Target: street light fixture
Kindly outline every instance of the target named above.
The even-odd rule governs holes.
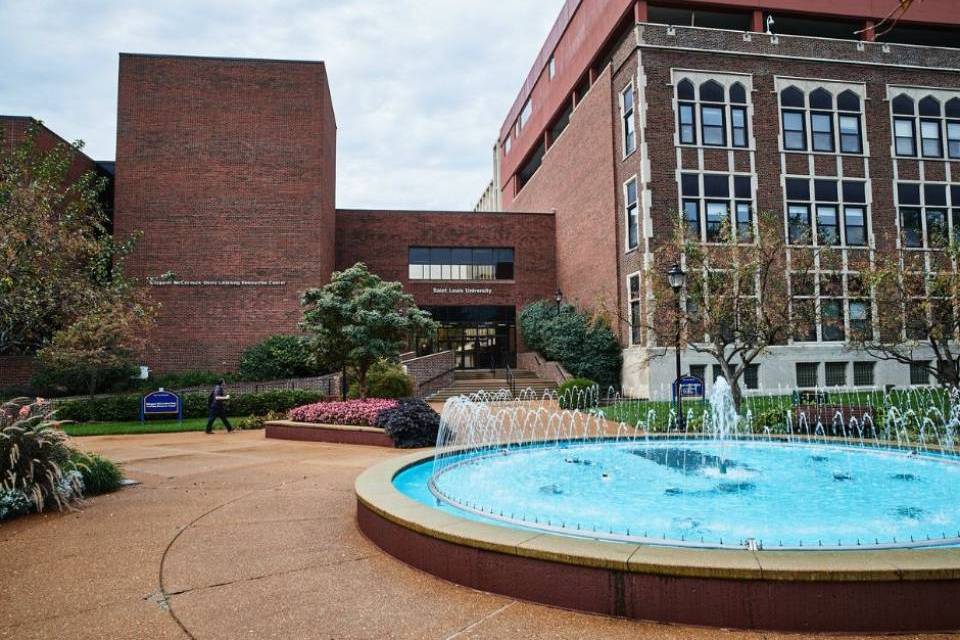
[[[561,289],[558,287],[555,293],[555,298],[557,313],[559,316],[563,295]]]
[[[676,375],[673,387],[676,400],[678,430],[683,430],[685,423],[682,407],[682,397],[680,385],[681,373],[681,319],[682,313],[681,292],[686,282],[686,273],[679,264],[674,264],[667,273],[668,282],[675,294],[677,310],[676,356]]]

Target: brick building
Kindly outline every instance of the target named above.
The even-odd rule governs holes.
[[[774,347],[746,377],[747,392],[818,385],[858,386],[923,384],[927,375],[901,363],[877,362],[847,347],[851,327],[875,317],[874,300],[854,292],[858,266],[878,250],[902,248],[928,269],[936,258],[929,242],[931,228],[960,229],[960,50],[956,49],[960,14],[949,0],[918,1],[888,33],[883,19],[898,3],[861,0],[839,3],[792,0],[706,0],[700,1],[568,0],[502,126],[496,149],[499,171],[492,183],[505,210],[553,210],[557,219],[557,282],[569,301],[609,313],[624,346],[623,391],[638,397],[668,396],[674,373],[673,357],[650,358],[664,349],[646,325],[653,306],[650,277],[664,277],[668,265],[654,264],[658,248],[669,242],[678,217],[706,246],[715,241],[722,222],[753,235],[758,211],[781,214],[790,255],[811,246],[833,246],[843,260],[839,272],[819,273],[811,291],[802,291],[791,282],[792,296],[816,302],[817,325],[812,335]],[[712,383],[718,373],[709,357],[687,350],[683,369]]]

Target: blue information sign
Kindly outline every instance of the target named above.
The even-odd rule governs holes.
[[[675,384],[674,395],[676,398],[676,387],[679,385],[680,397],[685,398],[703,398],[705,394],[704,383],[701,379],[695,376],[687,375],[681,377]]]
[[[140,418],[142,422],[146,417],[156,415],[176,415],[178,419],[182,419],[182,403],[181,399],[177,394],[160,389],[144,396],[141,403]]]

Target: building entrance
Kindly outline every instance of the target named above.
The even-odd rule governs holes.
[[[516,365],[516,345],[515,306],[436,306],[422,308],[430,313],[440,326],[436,336],[424,346],[432,352],[450,350],[455,354],[457,369],[490,369]]]

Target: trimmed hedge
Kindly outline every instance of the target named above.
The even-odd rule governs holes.
[[[78,422],[124,422],[138,420],[142,394],[101,397],[92,399],[73,399],[56,403],[56,418],[60,420],[70,420]],[[261,393],[239,395],[226,402],[227,413],[231,416],[265,415],[271,412],[285,412],[295,407],[320,401],[325,396],[318,391],[296,390],[274,390]],[[181,396],[183,403],[183,417],[188,419],[208,416],[208,394],[186,394]]]
[[[607,324],[601,320],[588,317],[570,305],[563,305],[558,313],[555,305],[546,301],[537,301],[526,306],[520,311],[519,322],[522,338],[527,347],[539,353],[549,360],[556,361],[576,377],[594,380],[601,388],[618,387],[622,361],[622,350],[613,332]]]

